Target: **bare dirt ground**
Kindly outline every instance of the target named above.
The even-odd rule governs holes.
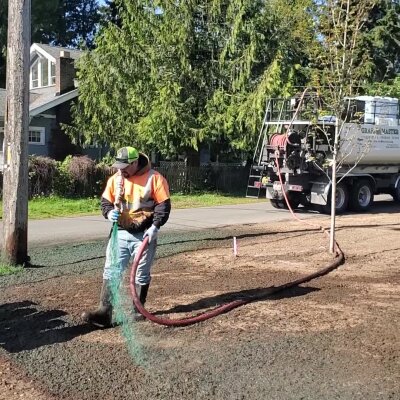
[[[96,306],[103,260],[104,242],[40,249],[32,253],[36,267],[19,276],[1,280],[0,297],[0,399],[14,400],[19,399],[49,400],[62,399],[290,399],[400,399],[400,213],[381,213],[376,214],[340,216],[337,221],[337,239],[346,257],[345,263],[329,274],[305,284],[271,295],[199,324],[182,328],[168,328],[148,322],[133,323],[129,320],[121,326],[105,330],[93,330],[79,321],[82,309]],[[205,311],[217,305],[287,283],[323,268],[333,260],[328,251],[328,240],[318,229],[293,221],[265,226],[253,225],[167,236],[160,241],[159,256],[153,268],[153,279],[146,307],[162,317],[179,318]],[[232,255],[232,235],[238,239],[238,258]],[[328,225],[326,217],[310,223]]]

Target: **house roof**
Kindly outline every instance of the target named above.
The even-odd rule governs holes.
[[[30,94],[31,98],[29,110],[30,116],[35,116],[74,98],[78,96],[78,88],[61,95],[58,95],[57,96],[53,86],[48,88],[43,88],[43,92],[41,94],[37,93],[40,90],[31,90]],[[45,89],[53,89],[53,91],[47,90]],[[35,98],[31,96],[38,96]]]
[[[56,95],[56,89],[53,85],[48,87],[38,88],[30,90],[30,104],[29,106],[30,110],[40,107],[49,102],[53,100]]]
[[[79,50],[58,46],[52,46],[44,44],[38,43],[33,43],[30,49],[31,54],[36,51],[47,58],[51,59],[54,63],[60,56],[61,51],[69,52],[71,58],[76,60],[82,56],[83,52]]]
[[[76,89],[61,95],[56,95],[55,87],[47,87],[43,88],[35,89],[30,91],[30,96],[29,113],[31,117],[35,116],[74,98],[78,97],[78,90]],[[0,119],[3,120],[5,115],[6,93],[6,89],[0,89]]]

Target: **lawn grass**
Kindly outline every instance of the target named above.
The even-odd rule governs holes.
[[[265,199],[255,199],[247,198],[244,196],[237,196],[227,195],[215,193],[201,193],[196,195],[190,195],[172,194],[171,199],[172,205],[174,209],[206,207],[221,205],[227,205],[248,203],[252,203],[266,201]]]
[[[16,274],[20,273],[23,271],[23,267],[21,266],[14,266],[3,264],[0,263],[0,276],[4,276]]]
[[[85,198],[75,199],[52,196],[53,197],[45,197],[35,198],[29,201],[28,206],[28,211],[29,219],[39,219],[71,216],[86,215],[100,215],[100,198]],[[173,194],[171,197],[172,207],[175,209],[185,208],[206,207],[221,205],[227,205],[260,202],[266,199],[250,199],[243,196],[234,196],[215,193],[200,193],[191,195]],[[0,203],[0,218],[2,218],[2,203]]]

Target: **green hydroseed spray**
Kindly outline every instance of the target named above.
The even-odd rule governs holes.
[[[141,344],[139,342],[137,333],[135,327],[135,322],[133,318],[132,311],[133,303],[129,292],[123,284],[123,280],[118,273],[112,274],[111,287],[111,292],[112,296],[111,300],[114,312],[114,320],[121,328],[122,334],[127,344],[130,355],[134,358],[136,362],[141,364],[144,360],[142,348]],[[117,269],[118,267],[119,252],[118,241],[118,228],[117,223],[114,223],[110,240],[110,260],[112,269]]]

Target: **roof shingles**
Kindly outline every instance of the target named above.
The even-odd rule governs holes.
[[[39,43],[35,43],[36,46],[40,47],[43,51],[47,53],[56,59],[60,58],[60,51],[65,51],[70,53],[70,57],[75,60],[76,60],[82,56],[83,52],[84,51],[57,46],[52,46],[44,44]]]

